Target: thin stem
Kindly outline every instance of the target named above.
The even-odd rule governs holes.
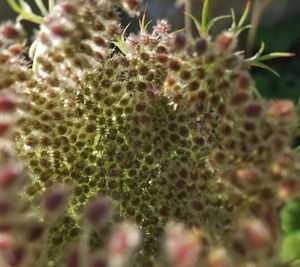
[[[204,0],[204,2],[202,10],[202,21],[201,23],[202,31],[206,38],[207,32],[207,26],[208,18],[207,20],[208,14],[209,0]]]
[[[191,0],[185,0],[185,13],[191,14],[192,6],[191,4]],[[191,18],[189,16],[185,16],[185,28],[186,28],[190,29],[192,25]],[[192,34],[191,31],[187,31],[187,36],[190,40],[192,38]]]
[[[251,25],[255,26],[254,27],[250,29],[248,36],[247,43],[247,52],[248,56],[252,54],[253,50],[253,45],[255,36],[257,29],[257,27],[260,21],[261,16],[264,10],[268,4],[269,4],[270,0],[256,0],[254,3],[251,19]]]
[[[23,11],[23,13],[21,15],[22,19],[24,19],[32,22],[37,24],[41,24],[45,21],[44,20],[43,18],[32,13],[30,13]]]
[[[49,11],[52,11],[55,5],[55,0],[48,0],[48,5]]]
[[[35,0],[35,2],[43,16],[47,16],[48,14],[48,12],[46,8],[41,0]]]
[[[22,5],[22,6],[20,6],[14,1],[16,0],[7,0],[8,3],[11,7],[16,13],[20,14],[19,18],[18,16],[18,20],[20,20],[25,19],[34,23],[41,24],[43,23],[43,18],[34,14],[30,12],[25,11],[23,7],[23,5],[23,1],[19,1],[20,5]]]

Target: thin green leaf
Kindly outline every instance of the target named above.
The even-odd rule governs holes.
[[[261,42],[261,45],[259,50],[258,51],[253,57],[246,59],[246,61],[251,62],[256,62],[256,61],[263,52],[265,47],[265,46],[264,42]]]
[[[45,16],[49,13],[48,12],[45,6],[41,0],[35,0],[35,2],[39,9],[42,15]]]
[[[118,40],[114,42],[111,42],[114,44],[119,48],[122,53],[126,55],[127,53],[128,55],[128,50],[126,48],[124,44],[125,42],[125,34],[127,30],[131,23],[131,21],[125,28],[122,33],[120,38],[118,38]]]
[[[249,29],[254,27],[255,26],[248,24],[250,25],[246,25],[242,27],[238,30],[238,34],[239,34],[245,30]]]
[[[264,61],[273,59],[281,57],[292,57],[296,55],[293,53],[286,53],[282,52],[278,52],[276,53],[272,53],[262,56],[258,57],[257,61]]]
[[[190,27],[185,27],[187,28],[183,28],[175,31],[171,33],[171,34],[175,35],[181,32],[188,30],[190,30]]]
[[[236,28],[236,18],[235,13],[233,8],[231,8],[231,12],[232,22],[231,28],[234,29]]]
[[[128,24],[124,29],[121,36],[121,41],[124,42],[125,42],[125,34],[127,30],[131,23],[130,21]]]
[[[19,1],[20,6],[14,1],[16,0],[7,0],[8,3],[11,7],[16,13],[21,14],[17,17],[17,21],[26,20],[33,22],[33,23],[42,24],[44,20],[43,21],[43,17],[38,16],[32,13],[31,10],[30,6],[25,2],[22,0]]]
[[[139,19],[139,21],[140,31],[143,32],[145,31],[147,27],[150,22],[148,22],[145,26],[146,11],[147,13],[148,6],[148,2],[146,2],[146,4],[143,14],[142,19]]]
[[[23,12],[22,8],[13,0],[7,0],[8,3],[12,9],[14,11],[20,14]]]
[[[220,16],[215,18],[210,21],[209,22],[207,25],[207,33],[208,33],[210,29],[217,21],[228,18],[232,18],[231,17],[230,15],[222,15],[224,16]]]
[[[204,38],[205,37],[202,31],[202,27],[201,23],[196,17],[189,13],[185,12],[183,13],[188,16],[192,19],[195,24],[197,29],[200,36],[200,37]]]
[[[248,0],[244,11],[240,20],[237,27],[240,28],[242,27],[246,20],[249,13],[250,8],[251,4],[251,2],[252,1]]]
[[[43,17],[42,17],[32,14],[25,12],[24,12],[17,17],[17,21],[27,20],[28,21],[38,24],[42,24],[44,21]]]
[[[20,8],[24,9],[25,4],[24,0],[19,0],[19,4]]]
[[[202,21],[201,25],[203,33],[206,35],[207,31],[207,24],[208,18],[207,20],[208,14],[209,0],[205,0],[203,5],[202,14]]]
[[[52,11],[55,5],[55,0],[48,0],[48,5],[49,11]]]
[[[261,42],[261,45],[259,51],[258,50],[257,54],[259,57],[263,52],[265,47],[265,43],[263,42]]]
[[[260,62],[258,63],[259,62],[255,62],[251,63],[252,66],[256,66],[267,70],[269,71],[278,77],[280,77],[279,73],[278,73],[273,69],[265,64]]]
[[[113,41],[112,43],[119,48],[121,52],[125,55],[129,53],[128,52],[121,40],[119,37],[117,41]]]

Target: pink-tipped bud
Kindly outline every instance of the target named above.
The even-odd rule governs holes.
[[[11,45],[10,45],[8,49],[11,54],[16,55],[22,54],[21,53],[23,50],[24,46],[20,44],[13,44]]]
[[[61,8],[64,13],[68,15],[71,15],[75,14],[76,10],[76,6],[66,2],[66,3],[61,4]]]
[[[184,48],[186,44],[186,37],[182,34],[177,34],[174,38],[174,44],[173,42],[174,47],[176,50],[180,50]]]
[[[8,265],[9,266],[15,267],[16,266],[20,266],[24,259],[25,255],[25,248],[21,246],[17,246],[9,249],[4,253],[4,259]]]
[[[9,122],[0,122],[0,137],[4,136],[7,131],[11,125]]]
[[[225,32],[219,36],[217,40],[217,48],[219,52],[223,52],[229,49],[232,43],[233,43],[233,39],[234,37],[232,33],[228,32]]]
[[[6,200],[0,200],[0,217],[5,215],[10,211],[11,207],[10,208],[10,203],[5,201]]]
[[[237,174],[240,179],[248,184],[255,184],[259,183],[259,177],[257,173],[253,170],[245,168],[244,168],[237,170]]]
[[[130,34],[126,39],[126,41],[125,42],[129,50],[134,50],[137,46],[139,44],[139,40],[138,36],[134,34]]]
[[[0,251],[3,250],[10,248],[14,243],[15,239],[12,234],[4,232],[5,233],[0,233]]]
[[[175,267],[186,267],[193,266],[197,262],[200,250],[199,233],[189,230],[184,229],[183,225],[179,224],[174,224],[172,223],[167,226],[167,234],[165,240],[165,249],[170,262]]]
[[[278,192],[278,195],[280,199],[285,200],[289,199],[296,191],[297,193],[297,187],[298,189],[297,182],[295,180],[291,179],[282,184]]]
[[[43,233],[44,228],[43,224],[36,222],[31,222],[28,228],[27,233],[27,240],[32,242],[36,241],[41,238],[41,237]]]
[[[15,106],[16,106],[14,101],[10,98],[6,96],[0,96],[0,112],[13,112],[15,110]]]
[[[13,25],[6,25],[2,26],[0,30],[3,36],[8,39],[16,39],[20,38],[21,35],[18,29]]]
[[[195,46],[195,50],[198,56],[199,56],[203,55],[206,51],[207,47],[207,41],[203,39],[200,39],[196,41]]]
[[[122,1],[124,6],[128,11],[130,15],[135,15],[139,14],[140,8],[140,1],[138,0],[126,0]]]
[[[93,228],[97,228],[107,221],[107,220],[110,216],[112,212],[113,207],[111,201],[102,198],[98,198],[90,202],[86,208],[84,218],[89,225],[89,226]]]
[[[63,186],[57,186],[54,188],[50,190],[52,191],[47,192],[45,198],[44,203],[44,207],[47,215],[53,216],[54,214],[57,215],[64,209],[67,203],[70,192],[69,188],[67,188]]]
[[[66,37],[69,33],[69,32],[66,28],[65,26],[61,25],[53,25],[55,26],[51,26],[50,29],[51,33],[56,36],[62,38]]]
[[[110,253],[111,257],[109,257],[113,260],[124,261],[126,261],[128,258],[134,251],[138,246],[140,242],[140,232],[137,226],[131,223],[124,223],[124,224],[120,226],[117,230],[111,237],[109,241],[108,248],[108,252]],[[113,267],[114,266],[113,262],[111,262]]]
[[[0,189],[6,189],[12,186],[16,181],[18,177],[18,175],[13,167],[7,167],[4,169],[0,170]]]
[[[289,123],[291,120],[291,115],[293,114],[294,108],[292,101],[286,100],[281,100],[271,104],[267,111],[267,113],[268,117],[272,118],[284,123]]]
[[[80,265],[80,261],[78,247],[75,246],[70,249],[69,250],[65,258],[64,262],[64,266],[67,267],[79,267]]]
[[[248,220],[243,223],[243,232],[246,243],[251,247],[255,249],[259,249],[264,248],[271,242],[271,238],[270,233],[268,230],[261,221],[255,220]]]
[[[164,20],[158,20],[157,23],[154,27],[154,31],[159,34],[165,34],[169,31],[170,27],[170,26],[167,20],[163,19]]]

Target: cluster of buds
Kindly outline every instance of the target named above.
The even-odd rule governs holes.
[[[0,26],[0,61],[3,67],[0,71],[0,164],[0,263],[4,266],[113,266],[169,266],[184,267],[201,266],[218,267],[241,266],[276,266],[281,263],[278,254],[281,232],[276,208],[292,197],[298,189],[300,169],[299,155],[288,146],[298,119],[292,102],[287,100],[267,101],[260,98],[250,75],[251,60],[247,60],[235,49],[240,28],[232,27],[213,38],[201,27],[199,39],[189,39],[182,33],[171,33],[167,20],[159,20],[151,33],[145,23],[145,13],[140,22],[141,31],[126,38],[119,25],[116,6],[121,7],[133,14],[138,12],[138,0],[60,0],[45,17],[30,51],[32,68],[25,59],[24,34],[20,24],[7,23]],[[112,43],[120,48],[118,53]]]

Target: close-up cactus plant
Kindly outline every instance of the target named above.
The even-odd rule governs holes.
[[[291,147],[298,129],[297,109],[291,100],[265,100],[259,93],[251,76],[251,67],[259,67],[277,74],[265,61],[280,57],[291,57],[292,53],[275,53],[263,54],[264,43],[254,56],[248,57],[237,47],[240,34],[250,28],[246,21],[251,6],[249,0],[240,18],[233,13],[208,20],[209,1],[205,0],[200,14],[185,13],[194,23],[199,36],[192,36],[189,27],[171,32],[167,19],[158,20],[151,31],[148,21],[137,0],[49,0],[47,8],[41,0],[34,0],[42,15],[36,15],[25,1],[6,0],[18,15],[16,22],[3,22],[0,27],[0,117],[0,266],[65,266],[69,267],[102,266],[167,266],[184,267],[195,266],[212,267],[293,266],[293,262],[284,260],[280,256],[283,233],[278,210],[298,193],[300,169],[299,150]],[[128,26],[121,28],[119,16],[121,10],[133,17],[138,15],[140,30],[136,33],[128,33]],[[214,36],[209,31],[220,19],[231,19],[231,27]],[[33,39],[27,36],[21,23],[24,19],[40,25]]]

